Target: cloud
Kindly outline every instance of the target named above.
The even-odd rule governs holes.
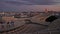
[[[22,0],[24,1],[28,1],[34,3],[36,5],[55,5],[60,3],[60,0]]]
[[[53,10],[59,10],[60,8],[60,4],[59,6],[60,3],[59,2],[60,0],[59,1],[55,0],[0,0],[0,11],[3,11],[1,10],[6,11],[41,11],[46,8],[52,9],[53,7]],[[50,6],[53,5],[57,5],[58,3],[59,7],[55,6]],[[45,5],[46,5],[46,6],[45,7]],[[57,8],[54,8],[55,7]]]
[[[18,0],[0,0],[0,2],[2,2],[14,5],[29,5],[34,4],[28,1]]]
[[[55,5],[60,3],[60,0],[0,0],[0,3],[2,1],[3,2],[11,4],[20,5]]]

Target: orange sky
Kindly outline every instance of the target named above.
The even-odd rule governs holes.
[[[20,10],[31,11],[44,11],[44,9],[46,9],[56,11],[60,11],[60,5],[24,5],[19,7],[18,5],[18,9]]]
[[[60,11],[60,5],[39,5],[35,7],[37,8],[35,9],[40,9],[44,10],[45,8],[49,10]]]

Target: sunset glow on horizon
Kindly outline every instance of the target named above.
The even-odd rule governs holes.
[[[22,11],[44,11],[45,8],[49,9],[47,10],[59,11],[60,11],[60,0],[0,0],[0,11],[19,11],[17,12]]]

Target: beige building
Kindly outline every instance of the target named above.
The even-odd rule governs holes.
[[[3,15],[2,20],[6,22],[13,21],[14,21],[14,17],[12,16],[4,16]]]

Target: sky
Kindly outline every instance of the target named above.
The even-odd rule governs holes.
[[[49,10],[60,11],[60,0],[0,0],[0,11],[19,11],[17,12],[22,11],[44,11],[45,7],[46,8]]]

